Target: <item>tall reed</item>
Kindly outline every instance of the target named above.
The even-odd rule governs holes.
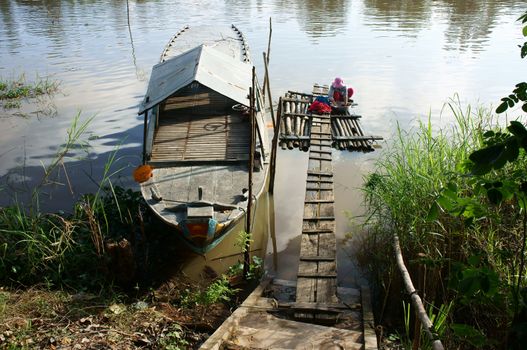
[[[466,162],[471,152],[482,144],[482,132],[493,125],[494,120],[490,111],[480,109],[473,111],[470,106],[463,109],[458,100],[453,100],[446,106],[453,116],[456,123],[449,128],[434,130],[432,123],[432,117],[428,116],[427,122],[419,122],[417,128],[406,131],[398,128],[394,140],[377,161],[375,171],[367,177],[364,189],[370,225],[382,225],[388,235],[394,229],[398,234],[400,239],[417,251],[434,256],[440,255],[437,245],[431,245],[431,241],[441,245],[446,228],[426,218],[439,190],[448,183],[457,172],[462,171],[461,165]]]
[[[450,127],[434,129],[431,116],[424,122],[419,122],[416,128],[409,131],[398,129],[393,141],[377,161],[375,171],[367,176],[364,188],[367,216],[366,224],[370,232],[368,255],[360,258],[366,261],[374,279],[385,295],[378,314],[382,317],[395,311],[389,305],[395,305],[392,298],[399,298],[397,272],[393,268],[391,247],[390,243],[394,233],[400,237],[403,253],[415,284],[425,301],[438,305],[452,305],[449,323],[473,323],[477,329],[496,339],[508,325],[510,313],[506,287],[517,264],[515,256],[511,259],[506,255],[517,250],[520,220],[510,209],[512,204],[494,207],[483,201],[458,201],[465,206],[454,215],[437,204],[438,198],[462,194],[468,196],[473,194],[472,179],[467,173],[466,166],[470,154],[483,146],[483,132],[500,127],[490,109],[463,107],[457,98],[445,106],[443,113],[449,113],[455,122]],[[491,303],[476,294],[474,300],[463,299],[453,287],[454,282],[461,272],[471,271],[476,274],[496,271],[498,278],[506,284],[496,295],[502,295]],[[477,221],[467,220],[465,212],[480,210],[479,206],[489,206],[488,215]],[[504,171],[515,171],[526,165],[522,162]],[[497,181],[499,174],[491,174],[488,181]],[[490,288],[494,288],[493,275],[489,274]],[[447,328],[446,336],[452,336],[452,330]],[[463,271],[458,266],[467,266]]]
[[[114,169],[118,150],[113,151],[105,164],[101,180],[97,181],[98,189],[95,194],[83,196],[76,205],[73,215],[43,214],[40,209],[41,191],[48,183],[52,183],[59,171],[64,171],[67,177],[66,161],[73,149],[88,147],[85,136],[92,118],[81,120],[80,111],[72,120],[64,143],[57,152],[53,160],[47,165],[43,165],[44,171],[42,179],[32,190],[31,202],[27,205],[16,203],[9,207],[0,208],[0,271],[5,272],[0,275],[0,285],[29,285],[37,283],[86,288],[98,284],[104,269],[104,242],[111,237],[134,235],[132,227],[135,223],[140,204],[140,194],[114,186],[111,181],[112,177],[119,173],[123,168]]]

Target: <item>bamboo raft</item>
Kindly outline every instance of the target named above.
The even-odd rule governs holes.
[[[310,147],[310,141],[312,126],[312,119],[315,114],[308,111],[310,104],[319,96],[327,96],[328,90],[328,86],[315,84],[311,94],[289,91],[280,99],[278,107],[278,115],[280,123],[279,145],[283,150],[287,149],[291,150],[296,148],[307,153]],[[359,121],[362,116],[350,113],[347,109],[330,114],[329,122],[331,126],[331,146],[339,150],[370,152],[374,150],[373,145],[375,141],[382,140],[380,136],[365,136]],[[352,103],[350,107],[357,106]]]

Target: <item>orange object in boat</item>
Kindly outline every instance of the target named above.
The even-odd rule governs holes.
[[[134,180],[139,183],[145,182],[153,176],[153,168],[149,165],[141,165],[136,168],[133,173]]]

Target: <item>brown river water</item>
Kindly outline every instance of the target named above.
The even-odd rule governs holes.
[[[58,94],[22,105],[20,110],[0,110],[0,206],[24,201],[32,188],[42,180],[43,166],[49,164],[64,141],[74,116],[81,112],[81,119],[92,117],[86,137],[67,154],[63,171],[41,193],[41,209],[70,212],[73,201],[83,193],[95,191],[108,159],[117,151],[110,173],[116,171],[113,184],[132,186],[131,170],[141,162],[142,120],[136,112],[146,88],[151,68],[157,62],[164,46],[174,33],[187,24],[235,24],[247,37],[258,74],[263,74],[262,52],[266,50],[270,16],[273,30],[270,67],[272,94],[275,101],[288,90],[309,92],[313,83],[328,83],[337,75],[355,90],[356,113],[363,115],[362,124],[365,133],[384,136],[387,148],[398,124],[406,130],[430,115],[435,126],[452,124],[452,116],[440,113],[444,103],[457,94],[464,104],[493,106],[520,81],[527,66],[521,60],[517,46],[521,41],[521,26],[516,20],[526,8],[525,2],[508,0],[477,1],[434,0],[302,0],[208,0],[200,1],[160,0],[68,0],[0,0],[0,77],[7,79],[24,75],[27,81],[34,81],[37,76],[60,82]],[[296,269],[307,161],[306,153],[295,151],[279,151],[275,203],[279,278],[293,279]],[[354,285],[362,278],[346,256],[353,256],[354,242],[343,237],[351,230],[346,214],[362,214],[360,188],[364,174],[373,169],[374,160],[382,150],[365,154],[334,151],[337,230],[339,241],[339,284]]]

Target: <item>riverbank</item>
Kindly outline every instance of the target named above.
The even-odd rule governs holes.
[[[160,348],[172,349],[195,348],[201,344],[243,299],[246,291],[254,287],[250,282],[242,282],[240,266],[235,266],[219,276],[211,269],[204,272],[198,280],[191,279],[178,270],[178,257],[173,248],[183,244],[148,211],[140,193],[118,187],[110,187],[99,193],[85,196],[77,203],[72,215],[46,214],[14,207],[0,209],[0,269],[5,272],[0,278],[0,349],[61,348],[95,349],[103,347],[123,349]],[[251,277],[255,284],[260,272],[260,265],[254,263],[251,267]]]
[[[376,320],[384,338],[395,341],[405,348],[418,347],[429,350],[431,345],[419,322],[415,321],[409,296],[400,296],[403,289],[399,271],[393,262],[393,243],[395,234],[399,237],[405,261],[417,290],[434,325],[433,332],[446,348],[477,349],[519,348],[525,326],[525,273],[523,269],[525,238],[525,197],[521,189],[524,182],[527,160],[524,150],[519,150],[514,160],[486,172],[481,172],[478,163],[481,157],[476,151],[488,147],[499,140],[509,140],[511,127],[507,131],[505,118],[499,120],[490,109],[463,106],[457,101],[453,101],[445,108],[456,116],[456,124],[448,128],[435,128],[430,121],[421,123],[415,130],[407,131],[399,130],[391,146],[385,150],[377,162],[375,171],[369,175],[363,189],[366,197],[369,236],[360,259],[369,270],[377,290]],[[484,156],[485,161],[494,161],[493,157]]]

